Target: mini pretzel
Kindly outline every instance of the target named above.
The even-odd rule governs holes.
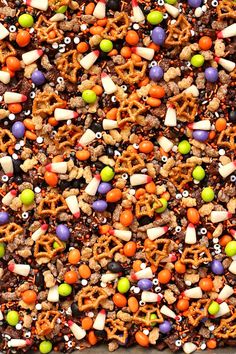
[[[125,344],[128,337],[128,330],[125,325],[125,324],[122,320],[118,319],[112,320],[114,319],[107,319],[106,321],[105,330],[107,334],[107,339],[109,340],[113,339]],[[121,334],[122,332],[122,336]]]
[[[47,194],[46,197],[41,200],[38,207],[38,214],[41,216],[52,216],[56,217],[59,213],[67,210],[67,205],[65,200],[62,195],[58,194],[55,194],[51,192],[52,193]]]
[[[192,94],[187,94],[182,92],[182,93],[175,96],[169,99],[169,103],[173,105],[175,108],[177,112],[177,118],[179,121],[186,122],[192,122],[194,121],[198,106],[197,106],[196,102],[196,98],[193,97]]]
[[[47,235],[43,235],[36,241],[34,251],[34,255],[36,259],[41,259],[41,260],[45,258],[45,261],[41,262],[42,263],[47,263],[47,261],[52,259],[57,254],[64,249],[64,246],[62,242],[54,235],[50,234],[45,234]],[[53,248],[54,241],[55,243],[56,241],[58,246],[57,248]]]
[[[146,193],[140,197],[136,204],[135,209],[135,213],[137,218],[139,218],[142,216],[146,216],[153,217],[155,210],[163,206],[162,205],[162,204],[158,198],[153,194],[150,194]]]
[[[213,333],[217,338],[221,338],[225,339],[230,338],[235,338],[236,336],[236,311],[232,316],[226,319],[221,319],[220,323],[213,332]]]
[[[99,237],[97,241],[94,245],[93,248],[93,252],[94,258],[95,260],[99,260],[103,258],[112,258],[114,253],[118,251],[121,247],[122,249],[122,243],[115,237],[111,235],[110,236],[106,235],[102,235],[104,236]]]
[[[116,173],[129,173],[127,174],[132,175],[136,172],[141,170],[145,167],[145,163],[144,161],[139,154],[132,152],[128,151],[124,151],[121,156],[118,157],[115,164],[115,168],[114,168]]]
[[[0,41],[0,62],[3,64],[5,64],[6,60],[9,56],[14,56],[16,55],[16,51],[12,45],[9,42],[5,41]]]
[[[196,302],[193,302],[189,308],[188,311],[188,319],[190,324],[195,327],[205,318],[207,318],[209,314],[208,313],[208,309],[211,302],[211,300],[209,299],[200,299]]]
[[[217,141],[217,145],[219,146],[226,147],[231,150],[235,150],[236,148],[236,126],[232,126],[222,131],[221,132]]]
[[[45,336],[51,333],[53,330],[57,322],[57,320],[59,317],[59,312],[57,311],[50,310],[48,311],[39,313],[38,318],[35,324],[36,328],[36,334],[39,336]]]
[[[13,222],[14,223],[11,223],[0,226],[0,243],[7,242],[12,242],[17,235],[23,234],[23,228]]]
[[[161,323],[165,320],[164,319],[159,309],[159,308],[149,304],[141,307],[139,309],[134,315],[132,318],[135,323],[141,323],[147,326],[152,326],[158,324],[156,323]],[[158,317],[154,318],[151,318],[151,315],[154,314]]]
[[[193,163],[181,163],[177,166],[173,167],[169,173],[170,180],[175,186],[178,190],[182,190],[186,184],[192,181],[193,180],[192,175],[192,173],[195,167],[195,164]]]
[[[79,54],[77,50],[71,50],[63,54],[56,60],[56,64],[58,69],[61,73],[61,74],[64,78],[69,80],[70,82],[75,83],[78,81],[77,75],[80,68],[79,59]]]
[[[147,67],[147,62],[145,61],[137,62],[133,62],[130,58],[126,63],[115,67],[115,70],[119,77],[125,82],[132,85],[133,84],[138,82],[142,79],[144,78]]]
[[[108,297],[107,293],[101,287],[95,286],[89,286],[82,288],[82,289],[78,294],[78,305],[79,311],[85,311],[93,309],[97,309],[100,303]]]
[[[83,127],[81,126],[76,126],[72,124],[68,125],[66,124],[59,128],[54,138],[56,146],[59,149],[63,149],[67,147],[73,147],[77,144],[76,143],[82,135],[83,133]]]
[[[52,115],[55,109],[58,108],[65,108],[66,104],[64,100],[61,99],[58,95],[53,92],[47,93],[49,92],[40,92],[34,97],[32,112],[33,116],[40,116],[45,117],[48,115]]]
[[[161,260],[167,257],[169,253],[169,249],[171,241],[172,240],[166,239],[158,239],[154,241],[150,244],[150,245],[145,251],[145,255],[147,260],[153,265],[157,267],[158,267],[159,264]]]
[[[210,252],[205,246],[197,245],[191,245],[190,247],[186,247],[182,253],[180,261],[185,264],[191,264],[196,267],[197,267],[203,263],[212,261],[212,257]]]
[[[187,42],[188,42],[191,36],[191,26],[183,14],[179,14],[178,18],[174,24],[169,24],[168,27],[168,31],[169,33],[165,41],[165,44],[169,46],[176,46],[183,45]]]
[[[216,9],[219,21],[220,20],[222,20],[230,18],[236,19],[236,4],[234,1],[228,0],[220,0]]]
[[[48,43],[52,43],[59,42],[63,39],[63,35],[61,33],[58,29],[57,24],[57,22],[52,22],[46,19],[48,18],[44,17],[46,16],[40,15],[37,22],[36,23],[34,28],[36,32],[39,42],[43,42],[45,41]],[[49,35],[52,30],[55,34],[56,35],[52,37],[54,38],[50,38],[50,35]]]
[[[127,28],[129,27],[129,19],[128,15],[124,12],[121,12],[119,15],[113,18],[108,18],[106,26],[101,34],[102,37],[109,40],[114,41],[118,39],[123,39],[125,36],[127,32]]]
[[[117,116],[117,122],[120,127],[126,123],[135,123],[139,115],[145,111],[146,109],[146,107],[142,104],[136,100],[131,100],[127,99],[127,100],[122,101],[119,108],[118,107]]]
[[[7,129],[0,129],[0,148],[1,152],[6,152],[8,148],[9,147],[14,144],[15,144],[16,140],[16,139],[12,133]]]

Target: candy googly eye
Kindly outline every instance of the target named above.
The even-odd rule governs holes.
[[[147,101],[148,97],[146,96],[144,96],[142,97],[143,101]]]
[[[7,175],[3,175],[2,177],[2,181],[5,182],[7,182],[9,179]]]
[[[71,42],[71,38],[69,37],[65,37],[64,42],[66,44],[70,44]]]
[[[114,104],[117,100],[115,96],[112,96],[111,99],[111,100]]]
[[[167,162],[167,157],[166,156],[162,156],[161,160],[163,161],[161,162]]]
[[[133,147],[136,149],[139,149],[139,144],[135,143],[134,145],[133,143]]]
[[[22,219],[27,219],[29,215],[29,213],[27,212],[23,212],[22,215]]]
[[[167,19],[169,17],[168,13],[166,13],[163,15],[163,19]]]
[[[129,174],[125,173],[123,174],[122,175],[122,179],[127,180],[128,179],[128,175]]]
[[[154,281],[152,281],[154,285],[158,285],[159,283],[158,279],[156,278],[154,279],[152,280]]]
[[[236,180],[236,176],[234,175],[233,174],[230,178],[231,183],[232,182],[235,182]]]
[[[178,225],[175,229],[175,230],[177,233],[181,231],[181,227],[179,226]]]
[[[157,286],[156,288],[155,286],[155,292],[157,292],[157,293],[161,291],[161,287]]]
[[[31,92],[30,95],[31,100],[32,99],[35,98],[35,92]]]
[[[204,235],[207,233],[207,229],[206,228],[202,228],[200,231],[201,234]]]
[[[9,32],[13,33],[16,32],[16,26],[12,25],[9,27]]]
[[[73,345],[72,341],[68,341],[67,343],[68,347],[72,347]]]
[[[144,301],[140,301],[139,304],[141,306],[145,306],[146,303]]]
[[[184,192],[183,190],[182,196],[184,197],[188,197],[189,195],[189,193],[186,189]]]
[[[152,61],[150,64],[150,67],[153,67],[157,65],[157,62],[156,61]]]
[[[126,85],[122,85],[121,88],[125,91],[127,91],[127,86]]]
[[[58,83],[60,84],[64,82],[64,81],[63,77],[58,77],[57,80]]]
[[[182,194],[178,193],[176,195],[176,199],[181,199],[182,198]]]
[[[31,332],[26,332],[25,335],[26,338],[30,338],[31,336]]]
[[[182,344],[181,340],[177,340],[176,339],[175,344],[177,347],[181,347],[182,345]]]
[[[96,138],[99,139],[103,138],[102,137],[102,133],[101,132],[97,132],[96,134]]]
[[[217,0],[213,0],[211,3],[211,4],[213,7],[217,7],[218,5],[218,1]]]
[[[29,115],[31,114],[31,111],[29,110],[25,111],[23,111],[24,115],[28,116]]]

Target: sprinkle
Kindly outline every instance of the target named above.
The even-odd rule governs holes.
[[[88,284],[88,281],[85,279],[82,279],[81,283],[84,287],[85,286]]]
[[[225,150],[224,149],[220,149],[219,151],[219,155],[222,156],[226,155],[225,154]]]
[[[21,323],[17,323],[15,327],[17,330],[21,330],[22,328],[22,324]]]
[[[82,24],[80,27],[81,31],[85,31],[87,29],[87,25],[86,24]]]
[[[43,143],[44,140],[43,137],[39,137],[41,136],[37,137],[37,139],[36,140],[38,144],[39,142],[39,144]]]
[[[148,329],[144,329],[143,332],[145,335],[149,335],[149,333],[150,333]]]
[[[211,325],[209,328],[210,331],[214,331],[215,327],[214,325]]]
[[[10,121],[11,119],[11,121],[15,120],[16,116],[15,118],[15,114],[11,113],[10,113],[8,117]]]
[[[144,263],[143,262],[140,266],[141,269],[145,269],[146,268],[146,264]]]
[[[35,307],[37,310],[41,310],[42,309],[42,305],[39,303],[38,304],[37,303]]]

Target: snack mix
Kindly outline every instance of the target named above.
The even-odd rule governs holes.
[[[236,99],[236,55],[236,0],[0,0],[0,201],[0,352],[4,354],[36,352],[46,354],[51,352],[66,353],[106,344],[109,351],[137,345],[148,348],[188,354],[201,350],[236,346]]]

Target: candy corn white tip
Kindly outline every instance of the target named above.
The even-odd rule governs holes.
[[[184,296],[188,296],[186,297],[197,299],[202,298],[203,294],[202,295],[202,291],[200,287],[195,287],[184,291]]]
[[[131,51],[134,53],[145,59],[150,61],[151,60],[153,59],[155,53],[154,49],[150,48],[140,47],[133,47],[132,46]]]
[[[217,38],[221,39],[236,36],[236,23],[233,24],[225,28],[221,31],[217,33]]]
[[[88,195],[93,196],[95,196],[97,192],[100,182],[101,178],[99,174],[98,174],[93,177],[93,178],[90,182],[85,189],[85,191]]]
[[[30,267],[29,265],[21,264],[10,263],[8,266],[8,270],[16,274],[24,276],[28,276],[28,275],[30,271]]]
[[[176,110],[172,107],[170,105],[167,109],[167,110],[164,123],[165,126],[176,126],[177,124],[177,119]]]
[[[232,217],[232,213],[230,213],[226,211],[212,211],[211,214],[211,222],[213,223],[217,223],[230,219]]]
[[[147,291],[143,291],[141,297],[142,301],[146,302],[147,303],[160,302],[162,300],[163,296],[162,294],[158,294]]]
[[[55,302],[55,303],[59,301],[59,298],[58,285],[56,285],[54,286],[50,288],[49,287],[47,299],[49,302]]]
[[[103,129],[106,130],[110,130],[118,128],[118,124],[117,121],[109,119],[103,119],[102,126],[103,124]]]
[[[93,327],[94,329],[99,330],[103,330],[105,326],[106,314],[106,313],[105,309],[102,309],[98,314],[94,322]]]
[[[51,172],[65,174],[67,171],[67,162],[57,162],[55,163],[51,163],[47,165],[45,166],[47,167],[45,167],[48,172]]]
[[[8,347],[22,348],[28,346],[30,346],[32,344],[31,340],[27,339],[26,340],[24,339],[12,339],[10,340],[9,340],[7,344],[8,344]]]
[[[85,133],[84,133],[80,139],[78,144],[83,147],[88,145],[96,138],[96,134],[90,129],[87,129]]]
[[[234,294],[234,289],[228,285],[226,284],[220,292],[216,301],[219,303],[221,303],[232,295]]]
[[[236,260],[235,260],[230,264],[229,268],[228,268],[231,273],[236,274]]]
[[[22,55],[22,59],[25,65],[29,65],[31,64],[40,58],[43,54],[43,50],[41,49],[38,49],[34,50],[27,52]]]
[[[234,62],[223,58],[215,57],[215,61],[220,65],[227,71],[229,72],[233,71],[236,65]]]
[[[0,40],[4,39],[5,38],[9,35],[10,32],[6,29],[2,23],[0,23]]]
[[[78,117],[78,113],[74,111],[65,109],[57,108],[56,108],[54,112],[54,117],[57,121],[68,120],[73,119]]]
[[[84,57],[81,59],[80,64],[85,70],[89,70],[95,62],[97,59],[99,55],[99,51],[97,50],[95,50],[88,54]]]
[[[73,196],[70,196],[65,199],[68,207],[72,214],[76,219],[80,217],[80,211],[78,201],[76,196],[72,195]]]
[[[201,121],[188,124],[188,128],[191,129],[207,130],[207,131],[211,129],[211,122],[208,120],[203,120]]]
[[[190,244],[195,244],[197,242],[196,231],[194,226],[191,222],[187,227],[185,237],[185,243]]]
[[[177,316],[176,316],[175,312],[170,309],[170,308],[165,305],[163,305],[160,310],[160,312],[166,316],[171,318],[176,319]]]
[[[133,18],[134,22],[141,22],[145,21],[145,17],[141,9],[138,5],[138,4],[137,0],[132,0],[132,6],[133,14]]]
[[[178,17],[179,13],[179,10],[175,7],[169,4],[166,4],[165,2],[164,6],[166,10],[171,16],[175,18]]]
[[[220,167],[219,170],[220,175],[224,178],[228,177],[231,174],[236,170],[236,160],[234,161],[233,161],[227,164]]]
[[[31,238],[35,241],[37,241],[40,237],[41,236],[45,234],[48,228],[48,225],[46,224],[44,224],[32,234]]]
[[[2,167],[3,170],[8,177],[14,176],[13,175],[14,170],[12,158],[9,156],[5,156],[0,159],[0,163]]]
[[[110,77],[109,75],[104,72],[102,72],[101,77],[102,85],[106,94],[112,94],[117,91],[117,87],[113,81]]]
[[[103,274],[101,278],[101,280],[103,283],[107,283],[111,282],[115,280],[119,277],[119,273],[105,273],[107,274]]]
[[[219,306],[220,306],[220,308],[216,315],[215,314],[214,318],[218,318],[223,316],[229,313],[230,313],[230,309],[227,303],[226,302],[222,302]]]
[[[153,274],[152,269],[149,267],[146,268],[135,273],[133,273],[132,272],[131,277],[133,280],[148,279],[152,279],[154,275]]]
[[[147,230],[147,235],[150,240],[154,240],[163,235],[168,231],[168,227],[166,226],[162,226],[164,227],[158,227],[152,228]]]
[[[52,16],[52,17],[48,20],[52,22],[56,22],[63,21],[65,19],[65,15],[60,13],[56,13],[56,14]]]
[[[14,198],[16,197],[17,193],[17,191],[16,190],[12,190],[6,194],[2,199],[2,204],[7,205],[5,206],[9,206]]]
[[[10,81],[10,75],[9,73],[4,71],[0,71],[0,81],[4,84],[8,84]]]
[[[86,335],[86,331],[79,326],[75,323],[73,321],[69,320],[68,322],[68,326],[69,326],[76,339],[79,340],[85,337]]]
[[[132,236],[132,232],[127,230],[109,230],[109,233],[122,240],[127,242],[130,241],[130,240]]]
[[[27,100],[27,96],[26,96],[22,94],[13,92],[8,92],[8,91],[4,93],[3,97],[4,101],[6,104],[17,103],[21,103],[26,101]]]
[[[199,95],[199,91],[195,85],[191,85],[191,86],[184,90],[183,92],[192,94],[194,97],[198,97]]]
[[[101,19],[105,18],[106,14],[106,1],[104,0],[99,0],[99,1],[95,7],[93,12],[93,16],[99,19]]]
[[[139,174],[135,174],[130,177],[130,182],[132,186],[134,186],[144,184],[150,183],[152,181],[152,177],[148,176],[149,175]]]
[[[158,138],[158,142],[162,149],[166,152],[167,152],[171,151],[174,145],[170,140],[163,136],[162,136]]]
[[[25,4],[28,6],[30,6],[39,10],[46,11],[48,8],[48,0],[24,0]]]

